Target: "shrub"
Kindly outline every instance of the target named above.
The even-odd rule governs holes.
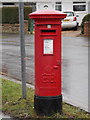
[[[84,34],[84,23],[88,21],[90,21],[90,14],[87,14],[87,16],[86,14],[82,20],[81,27],[81,33]]]
[[[18,23],[19,21],[19,12],[18,7],[3,7],[2,10],[2,23],[3,23],[6,24],[4,23],[11,24]],[[29,20],[28,15],[28,14],[32,12],[32,8],[30,7],[24,7],[24,18],[25,20]]]

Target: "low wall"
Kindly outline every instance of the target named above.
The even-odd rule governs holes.
[[[90,36],[90,21],[88,21],[84,23],[84,35],[86,36]]]
[[[2,24],[2,32],[17,33],[19,33],[20,29],[19,26],[21,26],[17,23],[18,24]],[[28,21],[26,20],[24,20],[24,30],[26,34],[28,31]]]

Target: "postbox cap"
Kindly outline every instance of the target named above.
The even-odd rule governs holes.
[[[29,13],[29,17],[33,19],[38,19],[49,18],[53,18],[57,19],[55,18],[62,19],[66,17],[66,14],[56,10],[43,10],[41,11],[37,11],[30,14]]]

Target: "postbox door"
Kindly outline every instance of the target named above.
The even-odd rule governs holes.
[[[39,50],[40,51],[35,51],[38,52],[36,58],[36,74],[35,72],[36,76],[36,94],[40,96],[52,96],[61,95],[61,42],[60,37],[55,36],[49,37],[45,37],[47,36],[44,37],[43,36],[38,44],[37,42],[38,46],[37,46]],[[39,48],[41,46],[43,47]],[[40,43],[40,46],[39,45]]]

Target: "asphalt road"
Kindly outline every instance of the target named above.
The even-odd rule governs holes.
[[[62,47],[63,51],[62,58],[63,69],[62,67],[63,73],[62,77],[63,83],[63,94],[65,98],[66,101],[68,101],[68,103],[71,103],[76,105],[88,111],[89,107],[88,109],[88,47],[89,49],[88,39],[90,39],[90,38],[84,37],[76,37],[78,32],[77,30],[75,34],[75,31],[64,31],[62,37]],[[19,80],[21,80],[21,72],[20,47],[20,42],[19,35],[17,34],[3,34],[2,44],[0,43],[0,47],[2,46],[2,51],[0,51],[0,52],[2,55],[2,63],[0,63],[2,67],[2,72],[9,75],[13,78],[15,78]],[[26,57],[25,62],[26,60],[26,78],[28,83],[34,84],[34,40],[33,35],[25,35],[25,41]],[[76,36],[75,35],[76,33]]]
[[[19,35],[17,34],[3,34],[2,49],[2,72],[9,75],[14,78],[19,79],[17,80],[21,80],[21,62],[20,47],[20,42]],[[34,79],[33,81],[34,77],[34,56],[33,58],[34,54],[34,50],[33,45],[34,47],[33,40],[33,35],[26,35],[25,38],[25,45],[26,57],[25,62],[26,60],[26,76],[27,82],[28,82],[33,84],[34,82],[33,83]]]

